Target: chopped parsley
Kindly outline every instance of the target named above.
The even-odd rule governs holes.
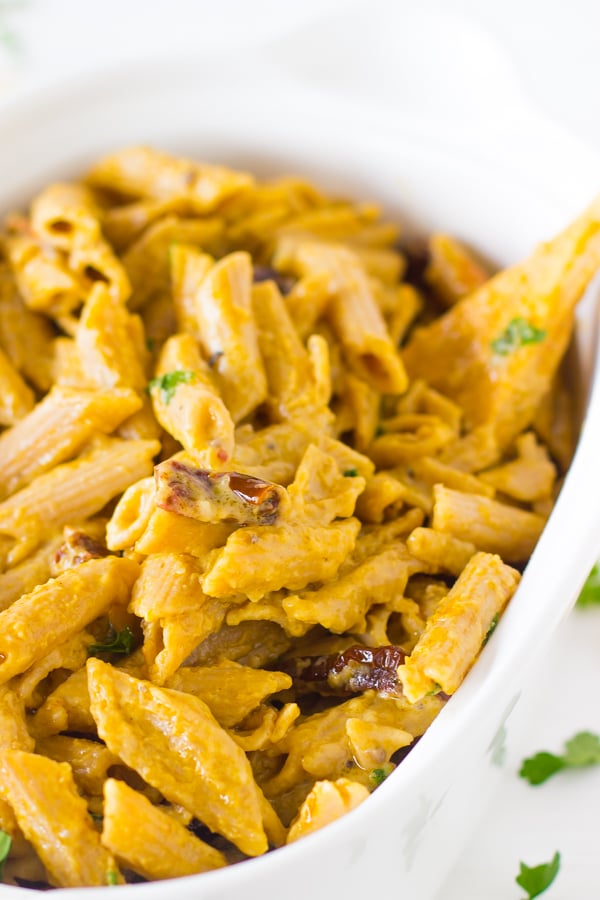
[[[438,694],[438,693],[442,692],[442,687],[439,683],[435,682],[434,683],[433,688],[429,691],[427,692],[426,696],[433,696]]]
[[[542,751],[523,761],[519,775],[533,785],[540,785],[561,769],[586,767],[600,764],[600,737],[590,732],[580,732],[565,743],[565,752],[561,755],[556,755],[546,751]]]
[[[380,424],[382,423],[378,424],[375,430],[374,437],[376,438],[381,436],[385,434],[385,430],[382,424]]]
[[[151,353],[155,351],[156,342],[155,338],[151,337],[147,337],[146,340],[146,346],[147,350]]]
[[[556,852],[553,858],[550,862],[531,867],[522,862],[520,864],[520,872],[516,879],[516,883],[526,891],[528,895],[524,900],[531,900],[546,891],[554,881],[559,870],[560,866],[560,853]]]
[[[515,317],[510,322],[505,331],[495,340],[491,344],[492,348],[497,355],[508,355],[518,348],[522,346],[530,345],[540,343],[546,336],[546,331],[535,326],[523,317]]]
[[[122,631],[115,631],[113,628],[109,629],[105,642],[101,643],[94,643],[88,646],[88,656],[93,656],[106,653],[115,653],[127,655],[132,652],[134,641],[134,634],[128,625]]]
[[[387,777],[389,772],[382,768],[374,768],[369,773],[369,778],[373,783],[376,787],[382,784]]]
[[[499,616],[497,613],[493,618],[491,622],[487,632],[484,638],[482,644],[482,648],[486,645],[497,626],[499,621]]]
[[[194,372],[187,370],[174,370],[151,380],[148,385],[148,391],[151,392],[155,389],[158,389],[162,402],[168,405],[172,399],[178,386],[183,383],[188,383],[194,380],[195,376]]]
[[[587,606],[596,604],[600,604],[600,563],[597,563],[592,569],[582,589],[577,602],[581,606]]]
[[[4,865],[9,854],[12,842],[11,836],[2,830],[0,828],[0,881],[2,881]]]
[[[358,472],[357,468],[353,467],[348,469],[343,472],[344,477],[352,477],[350,478],[358,477]]]
[[[118,885],[118,875],[117,871],[113,869],[109,869],[106,873],[106,877],[107,885],[112,886]]]

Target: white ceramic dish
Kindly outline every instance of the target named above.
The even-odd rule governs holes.
[[[582,150],[540,120],[529,118],[521,132],[522,154],[516,153],[510,139],[523,119],[516,94],[510,96],[514,117],[479,131],[451,127],[447,116],[391,110],[389,98],[377,104],[354,100],[334,84],[324,90],[292,75],[294,56],[290,48],[288,75],[277,60],[285,56],[281,42],[274,52],[250,52],[223,71],[222,57],[200,63],[179,63],[119,72],[87,84],[34,93],[0,112],[0,210],[24,201],[50,179],[75,173],[103,153],[125,144],[144,142],[197,157],[240,165],[265,175],[293,171],[315,179],[327,189],[382,202],[390,215],[462,236],[502,265],[526,256],[535,243],[559,230],[591,195],[583,197],[590,160]],[[334,895],[350,900],[389,891],[412,900],[430,900],[495,787],[503,733],[529,668],[570,608],[599,549],[600,505],[589,501],[599,482],[597,461],[600,457],[600,383],[592,390],[597,343],[593,290],[580,310],[574,361],[587,407],[579,449],[553,515],[528,566],[521,585],[493,638],[459,691],[393,776],[359,809],[319,833],[265,857],[198,877],[121,888],[119,895],[130,900],[245,898],[324,899]],[[554,155],[531,174],[536,151],[546,150],[551,135]],[[0,900],[23,897],[23,890],[0,885]],[[578,180],[556,179],[572,166]],[[83,889],[55,894],[81,900]]]

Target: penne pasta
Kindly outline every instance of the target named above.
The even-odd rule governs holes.
[[[246,173],[134,145],[102,158],[83,178],[46,185],[23,213],[6,216],[0,240],[0,596],[0,830],[12,840],[3,875],[9,885],[38,880],[51,887],[98,886],[196,875],[220,881],[215,870],[296,841],[358,807],[413,748],[470,671],[517,586],[524,568],[543,530],[576,445],[573,402],[560,361],[569,338],[575,304],[600,262],[597,204],[526,261],[495,276],[454,236],[434,233],[420,253],[376,204],[331,196],[296,176],[258,181]]]

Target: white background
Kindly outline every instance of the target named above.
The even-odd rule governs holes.
[[[600,769],[561,773],[545,785],[533,789],[516,775],[522,758],[544,748],[558,752],[566,739],[582,729],[600,733],[600,610],[575,609],[530,679],[525,695],[510,720],[503,784],[448,878],[438,900],[517,900],[525,894],[514,882],[521,859],[531,865],[549,860],[557,849],[562,853],[562,867],[558,878],[546,895],[550,900],[600,900],[600,856],[598,852],[600,791]],[[344,0],[251,0],[102,0],[101,4],[87,0],[0,0],[0,32],[13,32],[18,46],[15,54],[0,48],[0,97],[9,96],[25,86],[61,79],[127,61],[169,56],[176,47],[181,53],[202,53],[215,40],[224,41],[232,54],[238,45],[266,35],[278,35],[295,23],[307,22],[328,9],[342,9],[350,4]],[[439,0],[422,0],[418,8],[457,13],[482,26],[499,42],[523,89],[535,106],[600,153],[600,4],[592,0],[501,0]],[[436,77],[436,58],[431,58],[432,78]],[[3,131],[0,117],[0,140],[11,139]],[[387,0],[396,7],[409,0]]]

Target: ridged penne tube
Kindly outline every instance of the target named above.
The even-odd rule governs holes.
[[[69,251],[76,245],[90,245],[102,240],[99,217],[100,211],[91,191],[81,184],[69,183],[56,183],[50,185],[34,198],[31,205],[31,223],[35,232],[45,243],[62,250]]]
[[[328,316],[339,339],[353,371],[378,390],[387,393],[403,393],[408,383],[403,363],[391,340],[384,321],[370,287],[364,268],[354,253],[342,245],[320,243],[306,239],[293,237],[279,241],[274,264],[285,269],[289,268],[301,274],[324,272],[329,276],[332,299],[328,307]]]
[[[38,692],[38,688],[52,671],[62,670],[66,673],[76,671],[85,665],[88,648],[93,640],[92,635],[82,629],[63,640],[59,639],[55,645],[50,648],[48,652],[35,660],[24,673],[13,678],[10,683],[19,697],[28,709],[36,708],[45,694]]]
[[[181,443],[188,453],[201,464],[205,463],[210,468],[222,468],[232,456],[234,444],[234,425],[230,414],[216,388],[207,365],[201,357],[194,339],[190,334],[178,334],[169,338],[162,348],[156,370],[156,376],[150,384],[150,392],[156,417],[162,426]]]
[[[28,731],[25,719],[25,711],[23,702],[9,685],[3,684],[0,688],[0,750],[22,750],[30,752],[34,749],[34,741]]]
[[[162,553],[188,554],[203,560],[211,550],[223,546],[234,529],[233,525],[222,523],[204,523],[156,507],[151,513],[147,525],[135,544],[136,552],[146,555]]]
[[[255,470],[259,467],[266,469],[272,467],[279,470],[279,477],[271,477],[273,481],[285,485],[291,482],[302,457],[308,446],[313,440],[313,433],[302,418],[288,422],[280,423],[256,430],[251,426],[241,426],[236,429],[235,437],[236,443],[231,467],[245,473],[250,469]],[[349,453],[355,452],[348,448]]]
[[[550,459],[546,448],[538,444],[533,432],[527,432],[516,439],[517,458],[481,473],[479,477],[483,483],[518,501],[525,502],[533,502],[551,497],[556,477],[556,468]]]
[[[263,364],[258,345],[257,331],[252,310],[251,294],[252,276],[252,265],[250,256],[243,252],[236,252],[224,257],[213,266],[199,287],[196,297],[196,312],[202,347],[206,359],[214,360],[213,371],[221,394],[234,422],[238,422],[267,398],[267,383]]]
[[[163,201],[141,200],[114,206],[104,211],[102,222],[103,233],[117,251],[122,252],[154,222],[158,219],[171,214],[179,215],[185,213],[185,203],[177,198]]]
[[[565,381],[566,376],[564,371],[560,368],[549,389],[542,399],[534,417],[533,426],[540,438],[546,445],[553,459],[558,463],[561,473],[566,472],[571,462],[576,448],[577,434],[577,425],[571,393]]]
[[[173,244],[170,250],[170,270],[173,304],[178,332],[193,334],[194,338],[199,338],[199,332],[195,306],[198,286],[207,274],[215,260],[208,254],[203,253],[193,246],[184,244]]]
[[[367,721],[359,717],[347,719],[346,726],[346,733],[358,765],[367,770],[389,763],[391,757],[397,750],[410,745],[413,741],[413,735],[401,728]]]
[[[55,646],[78,632],[114,604],[124,605],[128,602],[132,586],[139,573],[139,566],[129,559],[111,556],[104,559],[91,560],[34,589],[30,594],[25,594],[0,614],[0,685],[25,670],[34,662],[42,658]],[[29,641],[24,642],[21,636],[26,633]]]
[[[277,285],[272,280],[253,285],[252,291],[252,306],[258,334],[258,344],[265,369],[268,388],[268,404],[273,420],[285,420],[295,415],[310,414],[309,410],[317,404],[312,383],[313,372],[308,354],[298,335]]]
[[[288,844],[316,831],[346,814],[361,804],[369,795],[368,789],[363,785],[345,778],[340,778],[333,782],[325,780],[316,782],[314,786],[304,801],[295,819],[291,824],[286,841]]]
[[[62,542],[62,535],[57,535],[42,545],[34,552],[17,565],[10,569],[0,574],[0,612],[7,608],[23,594],[31,592],[37,585],[45,583],[51,575],[51,564],[54,554]]]
[[[329,277],[325,272],[312,275],[308,274],[297,280],[286,297],[286,306],[300,338],[305,339],[313,332],[316,324],[326,311],[332,295],[329,288]]]
[[[156,440],[160,439],[164,440],[165,436],[155,416],[151,399],[147,391],[139,395],[142,404],[139,409],[126,419],[122,423],[115,432],[117,436],[127,441],[148,440]]]
[[[73,337],[60,336],[54,339],[52,350],[51,373],[53,381],[57,385],[79,388],[95,388],[94,384],[89,382],[84,372],[79,350]]]
[[[71,767],[76,785],[85,796],[102,797],[103,785],[108,776],[108,771],[111,767],[120,765],[120,760],[105,746],[97,741],[81,737],[77,738],[65,735],[54,735],[37,739],[36,744],[36,751],[58,762],[68,763]]]
[[[105,391],[78,390],[74,388],[55,386],[25,418],[0,436],[0,467],[3,477],[2,492],[5,496],[12,493],[58,464],[74,457],[98,432],[109,434],[126,418],[140,408],[141,402],[133,391],[123,390]]]
[[[365,486],[365,479],[354,466],[343,470],[334,456],[322,450],[314,444],[310,444],[305,452],[299,465],[293,482],[288,489],[288,495],[291,505],[290,517],[302,522],[323,525],[329,524],[338,518],[346,518],[353,515],[358,498]]]
[[[82,309],[75,337],[85,375],[91,382],[102,388],[127,387],[139,391],[145,390],[147,383],[145,365],[147,353],[144,343],[143,325],[139,317],[132,315],[104,283],[99,282],[92,289]]]
[[[273,622],[280,626],[288,637],[301,637],[307,633],[312,626],[302,622],[286,612],[283,607],[283,598],[280,593],[274,592],[257,601],[249,601],[233,606],[226,614],[226,624],[233,626],[246,622],[257,621]]]
[[[342,573],[363,561],[369,557],[378,553],[385,547],[398,541],[405,541],[407,536],[417,527],[421,526],[425,518],[424,513],[419,509],[413,508],[384,524],[363,526],[351,555],[342,568]]]
[[[458,436],[461,432],[463,415],[462,409],[459,405],[428,385],[425,381],[417,379],[411,383],[410,387],[406,394],[396,400],[395,405],[396,414],[399,416],[406,413],[422,413],[437,417],[447,424]]]
[[[212,666],[184,666],[168,678],[165,686],[169,688],[198,696],[208,705],[212,713],[223,727],[231,728],[241,722],[269,696],[292,687],[292,678],[286,673],[243,666],[229,660],[224,660]]]
[[[400,346],[414,321],[423,308],[424,302],[422,295],[412,284],[400,284],[395,288],[396,302],[386,319],[389,334],[394,346]]]
[[[195,557],[166,553],[149,556],[142,564],[139,576],[133,589],[130,608],[139,617],[150,623],[169,616],[174,616],[198,608],[207,599],[202,590],[201,583],[202,567]]]
[[[379,421],[381,398],[380,394],[364,381],[348,372],[345,377],[345,382],[342,397],[343,404],[347,407],[352,419],[353,445],[361,452],[366,452],[375,435]],[[342,412],[337,410],[338,418]]]
[[[147,623],[143,650],[147,665],[150,679],[157,684],[163,684],[188,658],[204,640],[218,634],[231,603],[199,594],[196,605],[178,614],[165,616],[157,621]],[[147,640],[150,635],[152,640]]]
[[[220,248],[223,225],[221,219],[183,219],[173,215],[169,215],[152,223],[142,235],[129,246],[123,256],[123,262],[129,277],[133,292],[128,306],[134,310],[147,307],[153,298],[162,291],[169,295],[169,304],[171,304],[170,248],[178,244],[187,244],[214,252]]]
[[[95,734],[96,726],[91,714],[87,681],[87,672],[85,668],[80,668],[67,677],[46,699],[38,709],[34,716],[30,717],[28,724],[31,732],[37,740],[52,735],[69,730],[91,735]]]
[[[23,834],[31,842],[48,872],[51,881],[58,887],[102,886],[121,880],[113,855],[101,845],[99,836],[88,813],[86,803],[77,791],[69,764],[56,762],[41,755],[14,750],[0,752],[0,796],[11,805]]]
[[[87,179],[92,186],[104,188],[131,197],[143,197],[160,200],[179,198],[185,201],[195,213],[205,214],[214,210],[225,200],[236,195],[252,185],[254,179],[248,174],[217,165],[210,165],[173,156],[148,147],[134,146],[122,150],[99,161],[88,174]]]
[[[18,293],[11,274],[3,272],[0,266],[0,345],[13,365],[25,379],[41,391],[45,392],[51,387],[53,380],[52,371],[55,333],[52,325],[45,316],[34,313],[26,307]],[[5,282],[5,290],[1,289]]]
[[[154,509],[154,499],[156,491],[155,480],[152,475],[136,482],[128,487],[121,496],[106,527],[106,543],[109,550],[116,551],[131,548],[142,535],[150,520]]]
[[[312,236],[331,241],[342,241],[354,238],[362,229],[363,210],[355,204],[343,202],[328,204],[296,214],[289,224],[279,229],[278,234],[282,236],[289,233],[305,233],[309,232]]]
[[[439,453],[440,460],[462,471],[470,473],[476,473],[497,463],[501,457],[501,450],[495,437],[493,425],[485,425],[476,428],[446,445]]]
[[[34,479],[31,483],[0,504],[0,533],[7,533],[19,540],[32,533],[33,524],[30,517],[17,517],[19,510],[35,509],[37,518],[46,531],[63,526],[71,521],[80,521],[93,515],[103,508],[110,499],[117,496],[131,484],[148,475],[152,468],[152,460],[161,447],[157,441],[123,441],[116,439],[105,438],[96,441],[75,461],[62,464]]]
[[[312,525],[249,526],[233,532],[223,549],[215,551],[215,557],[204,577],[203,588],[207,594],[217,597],[245,594],[252,600],[258,600],[267,593],[286,587],[291,590],[300,590],[311,582],[332,578],[354,545],[361,524],[355,518],[348,518],[324,526]]]
[[[368,691],[362,695],[310,716],[300,722],[287,732],[276,748],[288,756],[281,770],[263,785],[266,797],[281,796],[300,782],[306,783],[310,778],[334,780],[346,773],[349,761],[354,759],[353,752],[347,733],[348,720],[359,718],[376,726],[393,727],[399,731],[398,738],[401,746],[406,746],[406,732],[415,737],[424,733],[443,705],[443,701],[434,696],[429,696],[414,705],[404,697],[383,697],[374,691]]]
[[[434,530],[450,534],[463,541],[473,543],[480,550],[498,554],[504,559],[514,563],[526,561],[532,553],[546,523],[545,517],[480,495],[467,494],[437,484],[434,488],[434,502],[432,524]]]
[[[415,331],[403,354],[410,377],[421,377],[462,406],[468,430],[488,424],[502,449],[508,446],[513,438],[529,426],[564,353],[571,333],[574,307],[600,265],[600,200],[596,200],[580,217],[553,239],[540,245],[527,260],[501,272],[429,325]]]
[[[451,306],[467,295],[478,289],[492,276],[466,246],[453,237],[442,233],[435,233],[428,239],[429,261],[424,274],[425,280],[436,296],[446,306]]]
[[[462,572],[469,560],[476,552],[476,546],[472,543],[461,540],[451,535],[428,528],[418,527],[407,537],[407,546],[410,552],[419,559],[424,561],[432,572],[444,571],[457,576]]]
[[[110,749],[173,803],[180,804],[214,831],[224,835],[245,853],[253,857],[264,853],[268,847],[263,827],[259,794],[250,765],[244,753],[219,725],[207,706],[197,697],[161,688],[129,676],[98,660],[88,660],[88,675],[91,707],[100,735]]]
[[[390,468],[435,453],[455,438],[455,432],[438,416],[416,413],[414,414],[402,414],[388,420],[383,420],[384,433],[372,441],[367,452],[378,468]]]
[[[495,489],[491,484],[476,476],[443,462],[435,457],[431,456],[425,456],[411,461],[411,468],[417,478],[432,486],[438,483],[443,484],[447,487],[467,493],[473,493],[491,497],[495,496]]]
[[[0,425],[14,425],[26,416],[32,409],[35,401],[33,393],[2,349],[0,349]]]
[[[226,865],[226,860],[221,852],[193,835],[189,830],[124,782],[108,778],[104,787],[102,843],[123,865],[149,880],[180,877],[212,870]]]
[[[85,285],[77,275],[70,270],[64,254],[51,248],[45,249],[28,229],[28,223],[24,222],[16,233],[11,233],[5,243],[6,251],[21,297],[29,309],[53,316],[64,316],[69,314],[79,306],[87,293]]]
[[[356,507],[356,514],[364,523],[379,523],[383,522],[386,511],[403,505],[407,499],[407,492],[404,484],[390,472],[378,472],[366,482],[365,488],[357,500]]]
[[[292,617],[309,624],[320,624],[334,633],[341,634],[347,631],[361,632],[365,627],[365,616],[371,606],[388,602],[402,596],[410,576],[418,572],[427,571],[428,567],[409,553],[404,544],[399,542],[358,565],[354,570],[340,576],[333,583],[296,595],[292,594],[283,600],[283,609]]]
[[[518,586],[520,576],[518,572],[503,563],[499,556],[485,553],[477,553],[471,559],[448,594],[441,601],[427,622],[425,630],[411,654],[398,671],[405,695],[410,702],[417,702],[429,692],[437,689],[451,695],[456,691],[478,654],[495,616],[500,614]]]

